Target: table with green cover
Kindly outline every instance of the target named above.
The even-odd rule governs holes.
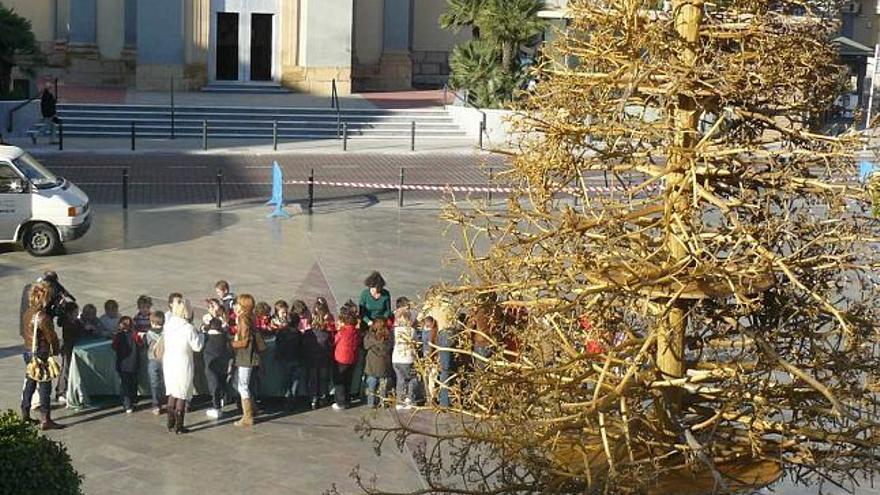
[[[115,367],[115,355],[110,340],[86,340],[75,346],[70,366],[67,390],[67,407],[76,408],[104,403],[110,400],[118,400],[120,389],[120,380]],[[266,338],[267,350],[262,356],[262,365],[259,372],[259,387],[258,394],[262,397],[284,397],[286,393],[284,385],[283,369],[275,358],[275,337]],[[204,395],[209,393],[205,373],[205,366],[201,351],[194,354],[194,381],[195,395]],[[140,367],[138,375],[138,392],[140,397],[149,400],[150,392],[147,370],[147,358],[145,350],[141,350],[139,362]],[[234,392],[234,387],[230,387],[230,391]]]

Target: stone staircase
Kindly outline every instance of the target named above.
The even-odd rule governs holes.
[[[271,139],[276,124],[279,139],[335,139],[342,131],[343,124],[347,125],[348,137],[382,139],[409,138],[413,121],[416,126],[417,139],[463,139],[467,135],[444,109],[414,109],[400,110],[378,109],[343,109],[339,112],[329,108],[275,108],[212,106],[181,106],[174,109],[174,137],[201,137],[206,121],[209,138]],[[172,112],[169,106],[148,105],[75,104],[59,104],[58,109],[65,137],[130,137],[132,122],[135,126],[137,138],[165,138],[171,135]],[[31,134],[38,131],[38,127],[27,131]]]

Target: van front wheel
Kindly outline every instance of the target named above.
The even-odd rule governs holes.
[[[58,233],[52,226],[44,223],[38,223],[29,228],[23,240],[24,246],[28,252],[35,256],[47,256],[56,252],[61,245]]]

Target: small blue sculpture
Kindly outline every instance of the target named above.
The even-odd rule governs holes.
[[[284,218],[288,218],[291,216],[284,210],[283,187],[283,173],[276,160],[273,165],[272,195],[270,199],[266,204],[269,205],[275,204],[275,209],[267,216],[270,218],[279,217]]]

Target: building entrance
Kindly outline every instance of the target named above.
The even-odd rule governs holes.
[[[211,0],[212,15],[209,54],[209,81],[216,82],[258,83],[262,84],[280,81],[281,43],[281,0]]]
[[[234,81],[239,79],[239,15],[236,13],[217,12],[216,49],[216,79],[223,81]]]
[[[273,25],[273,14],[253,13],[251,17],[250,62],[250,80],[255,81],[268,81],[272,80]]]

